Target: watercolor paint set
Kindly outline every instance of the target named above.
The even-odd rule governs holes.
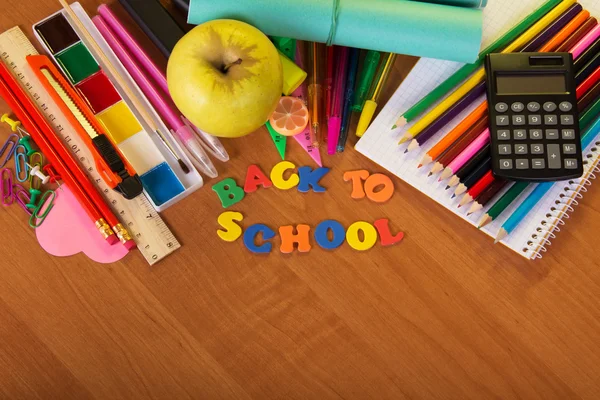
[[[88,104],[98,120],[139,175],[145,192],[157,211],[164,210],[203,186],[203,178],[194,168],[188,174],[182,170],[177,160],[163,141],[168,141],[168,145],[187,166],[193,165],[179,142],[168,136],[160,136],[145,124],[144,120],[127,95],[127,91],[115,84],[116,80],[110,73],[110,68],[103,66],[102,57],[95,54],[93,48],[64,11],[60,11],[33,25],[33,30],[38,40],[81,96]],[[73,3],[72,8],[112,65],[127,81],[129,89],[133,89],[134,94],[143,104],[145,108],[144,112],[151,117],[162,132],[169,132],[152,106],[95,27],[88,15],[78,3]]]

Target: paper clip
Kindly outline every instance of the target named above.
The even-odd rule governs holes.
[[[33,211],[28,208],[27,205],[30,201],[30,195],[28,191],[22,186],[16,183],[13,187],[13,192],[14,198],[16,202],[27,214],[31,216]]]
[[[43,158],[42,154],[38,152],[34,152],[29,158],[29,166],[30,164],[29,172],[32,168],[36,167],[42,168],[43,162]],[[32,174],[29,174],[29,183],[30,189],[34,189],[39,190],[41,186],[42,182],[38,177]],[[34,161],[35,158],[39,158],[39,161]]]
[[[15,162],[16,178],[18,182],[23,183],[27,181],[29,176],[28,158],[26,152],[26,148],[22,145],[18,145],[15,149]]]
[[[3,168],[13,155],[14,151],[19,139],[19,136],[15,134],[11,134],[0,150],[0,159],[3,159],[0,162],[0,168]]]
[[[46,218],[49,213],[54,206],[54,202],[56,195],[55,191],[49,190],[44,193],[44,194],[40,200],[39,204],[36,208],[31,215],[29,222],[30,227],[35,229],[42,225]],[[44,214],[39,215],[40,211],[45,208]],[[49,202],[48,200],[49,196],[50,198]],[[46,203],[48,203],[47,207]]]
[[[14,204],[13,189],[12,170],[8,168],[4,168],[0,174],[1,178],[0,191],[0,196],[2,199],[2,203],[5,207]]]

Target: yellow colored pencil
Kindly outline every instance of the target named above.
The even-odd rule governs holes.
[[[400,141],[402,143],[412,139],[438,118],[458,101],[472,90],[481,82],[485,79],[485,68],[480,68],[477,72],[444,100],[418,121],[408,130]],[[575,4],[576,0],[564,0],[507,47],[500,53],[511,53],[517,51],[523,47],[546,28],[570,7]]]

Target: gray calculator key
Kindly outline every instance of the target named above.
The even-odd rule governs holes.
[[[559,139],[559,133],[557,129],[548,129],[544,132],[546,132],[546,139],[549,140],[554,140]]]
[[[571,155],[576,154],[576,148],[575,144],[563,144],[563,154],[567,155]]]
[[[572,107],[573,107],[571,103],[567,101],[564,101],[559,104],[559,109],[563,112],[567,112],[571,111]]]
[[[529,104],[528,102],[527,109],[531,112],[536,112],[540,110],[540,104],[536,102],[530,102]]]
[[[574,123],[574,116],[572,115],[561,115],[561,124],[564,125],[573,125]]]
[[[498,148],[498,153],[501,155],[510,155],[511,153],[511,145],[507,144],[505,145],[499,145]]]
[[[509,170],[513,168],[513,160],[511,159],[501,159],[499,162],[500,169],[503,170]]]
[[[576,159],[565,159],[564,161],[565,169],[576,169],[578,168],[577,161]]]
[[[545,167],[545,160],[543,159],[532,159],[532,168],[535,169],[544,169]]]
[[[556,110],[557,108],[556,104],[552,102],[546,102],[545,104],[544,102],[543,109],[547,112],[552,112]]]
[[[524,129],[517,129],[513,131],[514,139],[515,140],[525,140],[527,137],[527,131]]]
[[[543,131],[540,129],[531,129],[530,132],[530,139],[534,140],[538,140],[543,138]]]
[[[544,148],[543,144],[531,144],[531,154],[537,155],[544,154]]]
[[[521,126],[526,124],[526,119],[524,115],[513,115],[512,118],[512,124],[516,126]]]
[[[573,129],[563,129],[562,132],[562,139],[567,140],[574,140],[575,138],[575,130]]]
[[[529,160],[527,159],[517,159],[516,162],[516,169],[522,170],[530,168],[529,167]]]
[[[541,125],[542,122],[541,115],[529,115],[528,117],[528,121],[529,125]]]
[[[557,125],[558,123],[558,119],[557,115],[544,115],[545,125]]]
[[[526,154],[528,153],[526,144],[516,144],[515,147],[515,154],[519,154],[521,155]]]
[[[548,155],[547,154],[548,162],[548,168],[551,169],[561,169],[562,167],[561,159],[560,154],[560,145],[558,144],[549,144],[547,145]]]
[[[520,112],[524,110],[525,108],[524,104],[520,102],[516,102],[511,105],[511,109],[515,112]]]
[[[502,129],[497,131],[497,136],[498,140],[510,140],[510,131],[505,129]]]
[[[497,112],[502,113],[506,112],[508,109],[508,104],[504,103],[505,102],[501,102],[496,104],[495,108]]]
[[[509,124],[509,117],[504,115],[502,116],[496,116],[496,125],[501,126],[508,126]]]

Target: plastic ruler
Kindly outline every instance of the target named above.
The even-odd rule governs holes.
[[[96,169],[91,153],[78,136],[70,133],[70,126],[58,107],[50,100],[48,95],[30,69],[26,61],[26,56],[39,54],[19,26],[0,34],[0,55],[1,59],[37,105],[53,128],[55,132],[76,156],[80,164],[94,183],[121,222],[127,229],[133,238],[142,254],[151,266],[180,247],[180,244],[151,204],[144,194],[132,200],[127,200],[107,186]]]

